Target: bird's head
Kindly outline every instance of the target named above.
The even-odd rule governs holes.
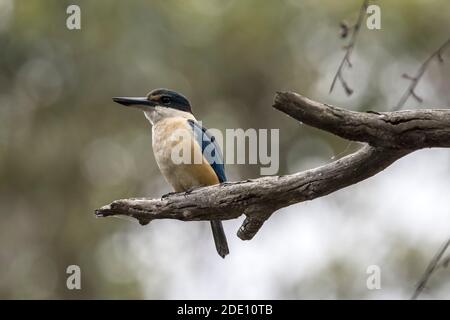
[[[154,89],[146,97],[115,97],[111,99],[116,102],[125,106],[137,108],[145,112],[146,116],[150,116],[154,117],[157,113],[159,116],[185,113],[192,114],[192,111],[190,103],[184,95],[168,89]]]

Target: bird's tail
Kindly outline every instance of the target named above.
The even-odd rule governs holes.
[[[223,259],[228,253],[229,255],[229,251],[226,236],[223,228],[222,221],[218,220],[212,220],[211,222],[210,220],[214,240],[217,252]]]

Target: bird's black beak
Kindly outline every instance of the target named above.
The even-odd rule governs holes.
[[[146,97],[112,97],[113,101],[122,105],[137,108],[143,110],[147,110],[150,108],[155,106],[155,104],[153,101],[149,101]]]

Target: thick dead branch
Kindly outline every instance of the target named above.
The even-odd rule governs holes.
[[[96,211],[97,216],[124,215],[133,217],[144,223],[154,219],[176,219],[185,221],[221,219],[223,220],[236,218],[243,214],[247,216],[238,234],[241,239],[251,239],[271,214],[278,209],[296,203],[320,197],[367,178],[379,172],[397,159],[404,155],[405,151],[382,149],[366,146],[357,152],[334,162],[318,168],[286,176],[273,176],[238,182],[228,182],[223,184],[196,189],[188,194],[180,193],[172,195],[164,199],[130,199],[118,200]]]
[[[275,210],[293,204],[321,197],[366,179],[383,170],[398,159],[415,150],[430,147],[450,147],[450,110],[424,110],[377,113],[354,112],[313,101],[294,93],[277,93],[274,104],[275,108],[306,124],[330,132],[347,139],[366,143],[363,147],[354,153],[333,162],[317,168],[285,176],[270,176],[251,180],[225,183],[218,185],[198,188],[187,194],[177,193],[163,199],[129,199],[117,200],[95,211],[97,215],[103,217],[117,215],[124,215],[134,217],[143,225],[154,219],[174,219],[189,221],[220,219],[222,220],[233,219],[245,214],[246,218],[237,235],[244,240],[251,239]]]
[[[277,96],[274,107],[279,110],[306,124],[332,133],[348,140],[366,142],[373,146],[414,150],[432,147],[450,147],[450,109],[428,109],[392,112],[356,112],[313,101],[296,93],[282,93]]]

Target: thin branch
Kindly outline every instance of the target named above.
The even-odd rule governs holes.
[[[448,263],[448,258],[443,261],[445,263],[441,264],[439,263],[442,257],[447,249],[450,245],[450,237],[441,247],[430,262],[423,275],[418,283],[414,293],[411,299],[414,300],[418,297],[426,286],[427,283],[430,278],[435,271],[440,267],[444,266],[446,267]]]
[[[445,42],[434,52],[421,64],[418,70],[414,76],[411,76],[407,74],[403,74],[402,77],[410,81],[410,83],[407,89],[401,97],[399,101],[393,111],[396,111],[401,109],[410,97],[412,97],[421,104],[424,100],[416,94],[415,90],[417,85],[419,81],[427,69],[431,61],[436,58],[441,64],[444,61],[442,56],[443,52],[446,48],[446,47],[450,45],[450,38]]]
[[[340,63],[336,73],[332,81],[329,92],[330,93],[332,92],[338,79],[343,87],[347,95],[352,95],[353,91],[346,81],[343,75],[343,71],[345,66],[352,67],[352,64],[350,58],[356,43],[357,38],[362,25],[363,20],[366,15],[367,8],[370,0],[364,0],[361,6],[359,11],[359,15],[356,22],[354,26],[350,27],[344,22],[341,22],[340,26],[341,28],[341,37],[346,38],[350,29],[351,35],[349,44],[344,47],[345,51],[344,57]]]
[[[438,264],[437,268],[447,268],[450,264],[450,255],[445,256],[447,257],[441,259],[440,263]]]
[[[398,159],[418,149],[432,147],[450,147],[450,110],[424,110],[376,113],[354,112],[313,101],[295,93],[281,92],[275,96],[275,108],[308,125],[330,132],[347,139],[368,143],[354,153],[321,167],[285,176],[270,176],[246,181],[230,182],[196,189],[189,193],[177,193],[163,199],[129,199],[117,200],[108,205],[96,210],[96,216],[103,217],[117,215],[126,215],[137,219],[142,225],[156,219],[172,219],[191,221],[221,219],[221,220],[234,219],[245,213],[246,218],[237,235],[242,239],[249,240],[254,236],[274,211],[293,204],[321,197],[366,179],[380,172]]]

